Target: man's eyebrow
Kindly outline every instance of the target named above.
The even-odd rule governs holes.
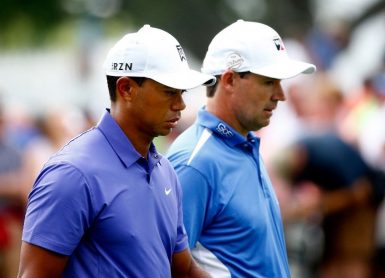
[[[262,76],[263,80],[274,81],[279,80],[281,79],[274,78],[272,77]]]
[[[183,89],[178,89],[166,86],[165,85],[161,85],[160,89],[161,88],[163,90],[177,92],[181,91],[179,92],[184,92],[187,90]]]

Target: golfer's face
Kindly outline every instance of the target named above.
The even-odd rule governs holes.
[[[135,102],[135,106],[137,110],[138,120],[143,131],[147,134],[153,137],[161,135],[168,135],[177,124],[181,116],[181,112],[186,106],[183,100],[182,95],[184,91],[168,87],[150,79],[146,79],[138,89],[139,90],[136,96]]]

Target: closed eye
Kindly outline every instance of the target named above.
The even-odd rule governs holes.
[[[280,80],[278,79],[266,79],[264,82],[264,84],[268,86],[272,86],[280,84]]]

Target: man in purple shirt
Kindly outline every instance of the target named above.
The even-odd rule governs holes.
[[[180,186],[173,169],[167,160],[158,154],[152,142],[154,137],[168,134],[176,125],[185,106],[182,97],[183,91],[204,84],[212,84],[216,78],[190,69],[183,51],[177,40],[165,31],[146,25],[135,33],[128,34],[114,45],[106,57],[105,68],[112,107],[106,111],[97,126],[73,139],[48,161],[37,178],[29,197],[23,233],[19,277],[171,277],[209,277],[207,273],[200,269],[191,257],[183,224]]]

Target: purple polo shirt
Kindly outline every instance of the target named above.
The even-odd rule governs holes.
[[[107,111],[96,127],[80,135],[71,141],[48,161],[37,178],[29,197],[22,240],[70,257],[63,277],[170,277],[170,264],[173,253],[181,251],[188,247],[187,239],[183,225],[180,186],[175,173],[169,162],[156,152],[153,144],[150,149],[148,160],[143,159]]]

